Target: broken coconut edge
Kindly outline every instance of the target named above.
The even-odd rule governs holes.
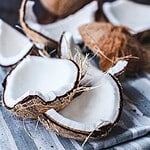
[[[9,81],[7,81],[12,72],[16,69],[18,65],[22,63],[25,59],[25,57],[19,64],[8,73],[4,80],[2,86],[3,84],[3,103],[6,108],[12,112],[13,112],[14,115],[27,118],[37,118],[38,116],[46,111],[51,108],[55,108],[56,110],[60,110],[64,108],[65,106],[69,104],[76,92],[77,87],[78,88],[80,80],[80,69],[78,65],[72,60],[70,60],[76,67],[78,71],[77,78],[76,76],[76,81],[75,81],[73,89],[70,89],[70,91],[67,91],[67,93],[60,96],[56,96],[56,97],[53,101],[47,102],[44,101],[43,97],[37,94],[36,93],[35,95],[36,91],[32,93],[34,93],[34,94],[28,95],[23,98],[22,101],[18,102],[12,108],[8,106],[7,105],[5,101],[5,94],[7,83]],[[34,56],[37,57],[42,57],[40,56]],[[44,59],[43,56],[42,58]],[[45,58],[48,59],[50,58]],[[29,57],[28,55],[27,57]],[[31,55],[30,57],[32,57]]]
[[[56,48],[58,43],[52,39],[51,39],[40,33],[34,30],[29,27],[25,20],[26,10],[26,5],[28,0],[23,0],[21,4],[20,13],[18,14],[20,14],[19,18],[21,26],[22,27],[24,32],[26,33],[29,38],[31,38],[31,40],[42,45],[44,44],[45,45],[43,46],[48,45],[52,47]]]
[[[0,18],[0,30],[2,30],[1,33],[1,38],[2,38],[6,39],[10,37],[11,39],[11,35],[9,34],[13,34],[15,36],[10,43],[10,45],[10,49],[6,44],[8,44],[9,44],[9,41],[6,43],[6,41],[1,40],[0,55],[0,66],[3,67],[11,67],[15,65],[23,59],[23,58],[32,53],[36,54],[37,52],[35,50],[33,43],[30,42],[28,38],[27,38],[19,32],[17,31],[9,25],[2,20]],[[21,43],[18,47],[15,45],[13,48],[11,47],[13,43],[11,42],[19,42]],[[7,34],[3,33],[5,29],[6,31],[7,29]],[[11,52],[13,51],[15,54],[15,55]],[[16,41],[19,39],[21,41]],[[5,44],[7,46],[5,48]],[[8,53],[10,53],[9,55],[8,57]],[[18,43],[15,43],[16,45]],[[5,36],[7,37],[2,37]],[[4,34],[6,35],[3,35]]]
[[[71,128],[68,127],[55,121],[54,119],[50,117],[45,113],[38,117],[38,120],[44,125],[47,130],[50,130],[56,133],[57,134],[67,138],[69,138],[81,141],[92,140],[96,140],[101,139],[101,138],[106,136],[110,133],[112,129],[118,122],[120,118],[123,106],[122,85],[121,87],[121,85],[117,78],[109,74],[112,79],[113,79],[117,86],[119,90],[120,96],[120,105],[118,114],[114,121],[114,122],[106,124],[105,124],[99,128],[95,129],[95,130],[90,132],[86,131],[83,131]]]

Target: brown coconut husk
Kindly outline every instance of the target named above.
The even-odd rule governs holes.
[[[92,132],[92,133],[91,135],[90,132],[85,133],[79,132],[81,131],[77,132],[72,130],[66,127],[66,128],[61,126],[53,121],[47,118],[49,117],[44,114],[40,116],[39,115],[38,119],[44,126],[46,129],[54,132],[58,135],[68,138],[69,138],[81,141],[85,141],[87,138],[88,136],[88,141],[91,141],[101,139],[103,137],[107,136],[111,130],[110,126],[108,126],[100,130],[96,130]],[[88,135],[90,134],[90,136]]]
[[[55,18],[57,20],[68,16],[74,13],[83,7],[87,4],[93,0],[84,0],[80,1],[76,0],[40,0],[44,7],[48,10],[50,14],[52,14],[51,16]]]
[[[62,109],[67,105],[68,105],[73,98],[74,94],[75,96],[75,91],[73,91],[69,93],[68,92],[67,96],[66,96],[59,98],[58,98],[51,102],[47,103],[43,101],[43,99],[36,95],[32,95],[32,96],[30,95],[24,99],[19,103],[17,104],[12,108],[11,109],[9,108],[5,105],[5,107],[9,109],[14,115],[25,118],[36,118],[40,115],[44,113],[46,111],[52,108],[55,108],[57,111]]]
[[[147,53],[137,40],[129,33],[129,29],[127,27],[119,26],[113,26],[112,24],[108,23],[99,23],[95,22],[93,23],[84,25],[79,28],[80,33],[86,46],[91,49],[94,53],[96,53],[99,58],[100,56],[100,68],[104,71],[106,71],[115,64],[116,64],[117,61],[121,59],[125,59],[129,61],[127,69],[127,72],[137,72],[145,69],[143,65],[143,63],[144,65],[146,60],[144,53],[148,54]]]
[[[20,12],[20,18],[19,16],[21,26],[26,35],[33,41],[36,43],[44,45],[43,44],[46,46],[48,46],[56,48],[58,43],[52,39],[49,38],[45,36],[40,33],[39,33],[36,31],[30,28],[26,22],[25,16],[26,8],[26,4],[28,0],[23,0],[21,5]]]

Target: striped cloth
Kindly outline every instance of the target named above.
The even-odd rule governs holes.
[[[98,141],[90,142],[86,143],[84,147],[81,147],[82,143],[78,141],[72,140],[58,136],[52,132],[46,130],[41,124],[34,120],[27,119],[23,121],[19,118],[14,116],[8,111],[0,103],[0,150],[38,150],[36,149],[45,150],[79,150],[83,149],[88,150],[113,149],[120,150],[150,150],[150,90],[150,74],[140,73],[136,77],[128,79],[122,82],[123,87],[124,91],[124,108],[122,113],[120,122],[118,124],[112,131],[110,135]],[[2,81],[5,75],[5,71],[0,67],[0,81]],[[0,85],[0,91],[2,91],[2,87]]]

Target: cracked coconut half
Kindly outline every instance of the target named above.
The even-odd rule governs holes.
[[[79,85],[81,71],[80,70],[76,63],[72,60],[67,59],[51,58],[35,56],[28,56],[22,60],[8,75],[5,80],[4,84],[4,90],[3,99],[4,105],[16,115],[23,117],[36,118],[41,114],[51,108],[53,108],[57,111],[61,109],[67,105],[72,99]]]
[[[32,51],[33,44],[23,35],[14,29],[4,22],[5,21],[0,20],[0,65],[6,67],[8,67],[13,65],[17,63],[28,54]]]
[[[80,87],[84,92],[74,98],[69,105],[64,108],[63,110],[59,111],[53,110],[55,109],[50,109],[38,118],[43,125],[48,129],[53,131],[59,135],[69,138],[72,138],[78,140],[84,141],[98,139],[103,137],[107,135],[116,124],[118,121],[121,113],[122,107],[122,94],[121,87],[119,83],[112,75],[104,73],[89,63],[83,67],[86,73],[84,77],[82,78],[81,83],[82,87]],[[73,42],[69,33],[64,33],[62,39],[63,48],[60,48],[61,53],[63,56],[61,57],[70,57],[70,53],[75,57],[73,50],[77,49],[76,45],[73,46]],[[69,53],[68,51],[68,56],[64,45],[65,41],[66,41],[66,46],[68,42],[68,47],[74,46],[72,50],[71,48]],[[84,56],[83,58],[84,62],[85,60]],[[63,42],[63,39],[67,39],[65,40]],[[80,49],[77,50],[80,51]]]
[[[39,48],[43,47],[46,45],[56,48],[62,34],[66,30],[72,33],[75,37],[76,41],[81,41],[81,37],[78,31],[78,27],[86,23],[93,22],[94,20],[94,14],[98,7],[96,2],[95,1],[88,4],[81,9],[75,13],[63,19],[56,22],[44,25],[38,23],[37,20],[37,19],[33,11],[34,2],[29,0],[23,0],[22,3],[20,11],[20,23],[24,31],[30,39],[36,43]]]

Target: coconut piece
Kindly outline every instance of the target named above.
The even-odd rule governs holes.
[[[120,84],[113,77],[108,74],[107,75],[103,73],[99,70],[93,66],[90,65],[88,68],[87,73],[83,79],[82,82],[83,85],[89,83],[88,85],[88,89],[93,88],[90,90],[87,89],[87,92],[84,92],[73,100],[69,105],[62,110],[58,112],[56,110],[52,109],[49,110],[45,113],[39,117],[40,122],[48,129],[49,129],[57,133],[57,134],[65,137],[83,141],[87,139],[87,136],[90,140],[94,139],[98,139],[105,136],[111,131],[112,127],[116,124],[119,119],[122,108],[122,100]]]
[[[40,0],[44,7],[52,14],[55,14],[53,15],[58,17],[56,18],[61,18],[66,17],[73,13],[74,13],[80,9],[85,5],[89,3],[90,2],[92,1],[90,0],[84,0],[80,1],[76,0],[70,0],[72,1],[68,0]]]
[[[108,73],[117,77],[121,76],[126,69],[128,62],[129,61],[123,60],[119,60],[115,65],[107,70],[107,74]]]
[[[25,117],[35,118],[42,113],[51,108],[54,108],[56,111],[61,109],[70,102],[73,96],[76,92],[76,88],[78,87],[79,79],[79,69],[77,65],[71,60],[65,59],[51,58],[35,56],[28,56],[22,60],[8,75],[5,80],[4,87],[4,92],[3,97],[4,105],[9,109],[16,115],[20,116]]]
[[[58,55],[60,58],[73,59],[73,57],[78,53],[76,52],[80,50],[78,46],[79,45],[76,45],[73,37],[71,33],[69,32],[63,32],[62,36],[61,36],[60,40],[59,44],[60,42],[58,49]]]
[[[78,96],[68,105],[65,108],[58,112],[54,109],[50,109],[42,115],[38,117],[39,121],[49,130],[51,130],[60,135],[65,137],[83,141],[88,139],[92,140],[94,139],[98,139],[107,135],[119,119],[122,108],[122,100],[121,87],[118,81],[109,74],[105,74],[97,68],[90,64],[81,66],[85,69],[86,74],[80,84],[84,87],[81,87],[81,91],[86,91]],[[67,32],[63,34],[62,39],[60,45],[60,56],[64,58],[70,57],[70,53],[74,58],[79,51],[80,54],[80,49],[76,46],[71,35]],[[84,55],[81,57],[76,60],[85,61]],[[73,49],[67,49],[67,47],[71,47],[72,45]],[[125,65],[125,62],[119,61],[121,63]],[[109,72],[114,73],[113,69]],[[74,48],[77,49],[74,53]],[[106,95],[106,91],[108,92]],[[76,62],[79,63],[79,61]],[[104,113],[107,112],[107,114]],[[82,63],[85,64],[87,63]]]
[[[127,72],[137,72],[144,69],[143,65],[146,60],[145,61],[144,55],[145,51],[134,37],[132,37],[127,28],[122,26],[113,26],[112,24],[108,23],[98,23],[94,22],[96,23],[87,24],[80,27],[79,30],[85,44],[90,49],[100,57],[100,67],[103,71],[107,71],[108,69],[116,64],[118,60],[129,60],[128,66],[127,68]]]
[[[131,30],[132,28],[133,33],[137,33],[150,29],[150,6],[148,5],[140,4],[132,1],[126,0],[117,0],[113,2],[105,2],[103,5],[103,10],[104,14],[106,17],[112,24],[117,25],[123,25],[129,27]]]
[[[11,66],[17,63],[18,62],[29,53],[31,52],[33,45],[27,38],[16,30],[11,27],[7,24],[1,20],[0,21],[0,65],[3,66]]]
[[[40,44],[41,46],[48,45],[52,47],[57,47],[57,42],[59,41],[62,34],[66,30],[70,32],[74,35],[76,41],[80,41],[81,39],[81,37],[79,33],[77,28],[83,24],[91,22],[95,21],[94,20],[94,12],[96,11],[97,7],[97,2],[92,2],[84,7],[80,10],[74,14],[69,16],[64,19],[50,24],[44,25],[42,25],[38,23],[35,15],[33,12],[32,8],[34,4],[34,2],[33,1],[23,0],[22,3],[20,11],[20,22],[23,29],[26,34],[35,42]]]
[[[60,42],[60,44],[58,52],[59,52],[59,57],[61,58],[72,59],[77,56],[75,55],[81,55],[76,57],[78,58],[76,60],[74,59],[78,65],[79,63],[80,65],[80,60],[84,61],[86,60],[87,62],[88,58],[87,57],[87,61],[86,58],[81,54],[81,50],[78,45],[75,44],[72,34],[69,32],[64,32],[62,35]],[[121,77],[121,76],[126,69],[128,62],[125,60],[119,60],[114,66],[107,70],[107,74],[108,73],[117,77]],[[86,68],[86,62],[82,68],[84,69],[85,66]],[[91,60],[91,64],[93,60],[90,58]],[[85,72],[84,70],[83,72]]]
[[[39,24],[38,25],[37,20],[33,12],[32,8],[34,4],[34,2],[33,1],[23,0],[21,5],[20,12],[20,23],[23,29],[26,34],[37,46],[37,47],[41,48],[45,48],[43,47],[49,45],[52,47],[57,47],[57,42],[52,39],[49,37],[45,35],[40,32],[41,28]],[[33,29],[36,28],[37,28],[37,30]],[[31,28],[31,24],[33,25]]]

